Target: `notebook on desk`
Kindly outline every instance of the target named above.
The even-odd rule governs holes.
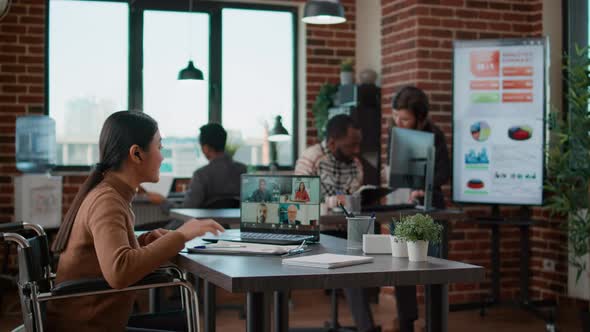
[[[241,178],[241,185],[240,206],[241,204],[240,233],[227,232],[217,237],[207,237],[203,240],[212,242],[219,241],[246,242],[289,245],[287,244],[298,244],[304,241],[318,242],[320,234],[319,220],[320,214],[320,182],[319,177],[309,176],[302,176],[254,175],[244,174]]]
[[[281,264],[288,265],[321,268],[326,268],[330,269],[373,262],[374,258],[369,256],[361,256],[343,255],[327,253],[322,254],[283,259]]]

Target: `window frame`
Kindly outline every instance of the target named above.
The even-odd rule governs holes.
[[[278,170],[293,170],[298,155],[299,127],[298,118],[299,106],[299,12],[297,4],[291,5],[261,4],[255,3],[219,2],[188,0],[193,2],[192,12],[199,12],[209,14],[210,20],[209,63],[209,76],[207,80],[209,84],[209,122],[222,123],[222,37],[222,9],[243,9],[286,12],[291,14],[293,19],[293,49],[292,56],[293,68],[292,133],[292,164],[286,165],[279,165]],[[112,2],[129,3],[129,31],[128,84],[128,110],[143,110],[143,14],[145,10],[189,12],[189,1],[136,0],[131,2],[122,0],[71,0],[75,1]],[[51,0],[46,0],[45,53],[45,114],[50,116],[49,101],[49,37],[49,8]],[[93,165],[57,165],[53,171],[81,172],[89,171]],[[258,171],[270,170],[269,166],[261,165],[254,165]]]

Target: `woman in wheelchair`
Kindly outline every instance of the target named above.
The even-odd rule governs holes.
[[[159,229],[136,237],[134,233],[134,216],[129,205],[141,182],[158,182],[160,165],[163,159],[161,152],[161,138],[156,121],[144,113],[135,111],[121,111],[113,114],[107,118],[100,133],[99,146],[100,161],[83,184],[66,215],[54,242],[53,251],[60,254],[55,283],[86,278],[104,278],[112,288],[120,289],[132,285],[176,255],[188,241],[207,232],[222,232],[223,228],[213,220],[190,220],[175,231]],[[47,308],[47,326],[50,331],[123,331],[127,325],[134,301],[133,293],[124,292],[105,295],[81,297],[49,302]],[[151,326],[149,328],[167,328]]]

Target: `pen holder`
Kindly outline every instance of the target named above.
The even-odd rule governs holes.
[[[355,217],[347,217],[347,249],[362,249],[362,240],[364,234],[374,234],[374,224],[375,218],[370,216],[359,216]]]

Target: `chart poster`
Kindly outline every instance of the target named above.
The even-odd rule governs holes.
[[[544,158],[546,95],[546,39],[511,39],[505,40],[454,41],[453,100],[453,198],[454,202],[500,204],[541,205],[543,200]]]

